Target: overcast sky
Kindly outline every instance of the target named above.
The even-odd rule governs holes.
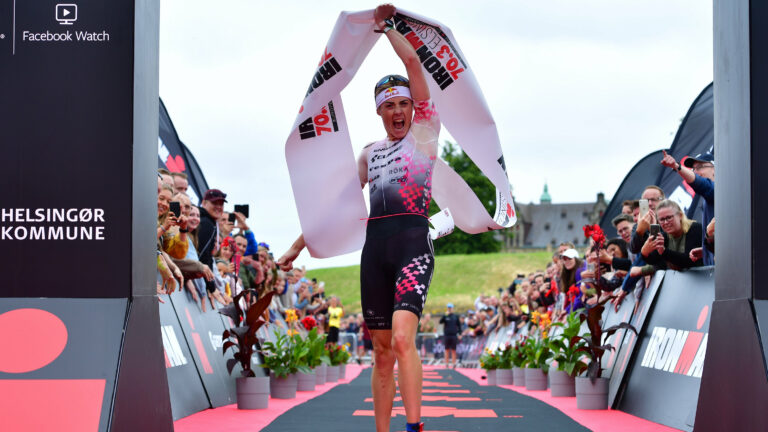
[[[704,0],[646,0],[640,1],[586,0],[486,1],[460,2],[423,0],[396,2],[396,6],[434,19],[451,28],[478,80],[497,125],[516,202],[537,202],[546,181],[554,203],[594,201],[598,191],[610,198],[634,163],[652,151],[669,147],[682,117],[701,90],[712,81],[712,2]],[[266,241],[278,257],[288,248],[300,231],[284,155],[284,144],[313,73],[340,12],[375,8],[377,1],[233,1],[165,0],[161,1],[160,56],[160,92],[179,135],[199,161],[209,185],[225,191],[231,204],[248,203],[252,209],[250,223],[259,241]],[[406,71],[382,37],[342,95],[356,154],[364,144],[384,137],[384,130],[373,106],[373,85],[382,75]],[[306,250],[297,262],[312,268],[357,264],[359,253],[323,260],[310,259]],[[441,140],[450,138],[443,128]]]

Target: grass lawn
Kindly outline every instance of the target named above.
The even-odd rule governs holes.
[[[475,297],[482,293],[489,294],[496,293],[499,287],[508,287],[518,273],[528,273],[537,270],[543,270],[551,257],[551,253],[540,251],[538,252],[524,252],[460,255],[443,255],[437,257],[435,271],[429,291],[425,311],[432,313],[443,313],[446,303],[453,302],[458,312],[472,308]],[[315,278],[325,282],[326,294],[339,296],[345,308],[345,314],[356,313],[361,311],[359,291],[360,287],[360,265],[352,266],[320,269],[308,271],[308,278]]]

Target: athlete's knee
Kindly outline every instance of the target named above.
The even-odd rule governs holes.
[[[395,357],[391,343],[391,335],[390,331],[385,333],[377,334],[373,336],[373,347],[375,362],[375,366],[389,367],[394,367]]]
[[[375,367],[382,369],[391,371],[394,367],[395,362],[396,358],[391,346],[387,348],[382,347],[378,348],[374,347],[375,359],[374,363]]]
[[[394,331],[392,337],[392,347],[395,355],[399,357],[407,354],[411,351],[415,351],[415,340],[414,335],[404,330]]]

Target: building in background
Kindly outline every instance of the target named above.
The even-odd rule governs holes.
[[[587,240],[584,236],[582,228],[585,224],[594,224],[599,222],[608,206],[603,192],[598,193],[595,202],[553,204],[546,183],[539,204],[517,204],[518,223],[512,228],[514,235],[512,242],[512,248],[555,248],[562,242],[572,242],[578,247],[586,245]]]

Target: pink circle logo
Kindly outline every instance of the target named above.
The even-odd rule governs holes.
[[[11,373],[25,373],[39,369],[51,363],[64,351],[68,338],[68,334],[65,324],[55,315],[45,310],[28,308],[14,310],[0,314],[0,372]]]

